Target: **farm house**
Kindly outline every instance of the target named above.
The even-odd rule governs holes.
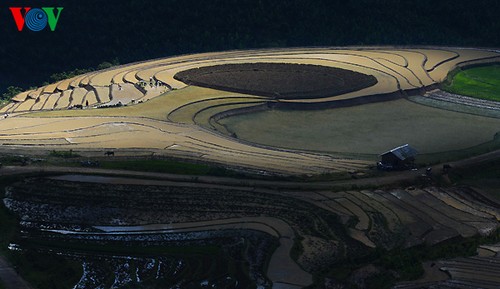
[[[380,155],[381,159],[382,160],[378,163],[378,167],[382,169],[401,169],[410,168],[414,166],[415,157],[418,153],[416,150],[407,144],[404,145],[400,146],[390,150]]]

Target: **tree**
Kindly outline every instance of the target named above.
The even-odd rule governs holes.
[[[9,100],[11,99],[18,94],[24,91],[23,90],[23,89],[19,87],[15,86],[10,86],[6,89],[8,90],[1,96],[1,100]]]

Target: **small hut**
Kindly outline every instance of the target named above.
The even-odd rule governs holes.
[[[382,160],[378,163],[378,167],[382,169],[406,169],[414,167],[415,156],[419,153],[415,149],[411,147],[407,144],[404,145],[400,146],[390,150],[380,155],[381,159]]]

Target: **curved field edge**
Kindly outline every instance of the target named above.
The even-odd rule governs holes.
[[[383,54],[385,48],[376,48],[366,47],[359,50],[349,50],[336,48],[328,49],[255,50],[200,54],[175,57],[125,65],[101,71],[91,73],[85,77],[76,77],[81,83],[67,82],[67,85],[51,85],[35,90],[24,92],[13,98],[17,103],[29,100],[36,102],[41,95],[67,90],[71,90],[76,86],[83,86],[95,91],[99,99],[105,100],[110,98],[102,93],[102,89],[106,86],[129,84],[137,85],[139,82],[150,83],[142,88],[146,100],[156,96],[162,91],[156,91],[156,81],[160,81],[166,85],[166,90],[185,87],[185,85],[172,78],[176,71],[182,71],[198,65],[205,66],[228,62],[241,63],[271,59],[276,62],[296,61],[300,63],[321,64],[363,72],[368,71],[378,78],[392,78],[392,80],[385,79],[383,85],[377,85],[378,89],[364,89],[354,94],[347,94],[341,98],[380,94],[385,94],[401,90],[408,91],[417,90],[441,81],[450,68],[472,62],[493,61],[500,56],[492,51],[484,51],[469,49],[455,49],[460,57],[456,59],[444,57],[436,66],[429,70],[423,68],[429,60],[435,61],[432,56],[427,57],[425,53],[431,55],[438,52],[427,48],[417,51],[410,49],[386,48],[390,53]],[[114,77],[127,70],[131,70],[135,74],[133,78],[118,79]],[[389,60],[396,56],[411,60],[411,64],[398,64]],[[17,107],[7,110],[11,112],[27,110],[30,106],[21,108]],[[388,63],[381,63],[377,57],[387,57]],[[410,84],[420,82],[418,86]],[[108,95],[112,96],[113,88]],[[152,96],[147,96],[150,91]]]
[[[181,107],[181,121],[186,123],[211,122],[206,115],[211,111],[218,113],[219,109],[211,109],[212,102],[204,102],[208,106],[186,105],[200,100],[200,98],[192,100],[190,95],[183,97],[181,92],[188,92],[191,88],[173,79],[175,72],[199,65],[204,66],[233,61],[237,63],[252,61],[259,58],[263,61],[271,60],[276,62],[293,61],[312,64],[327,63],[331,66],[347,67],[355,71],[371,71],[380,81],[373,87],[344,95],[339,101],[352,101],[351,99],[361,99],[361,95],[374,95],[382,101],[384,93],[397,97],[401,96],[399,90],[417,94],[421,89],[432,85],[441,80],[451,68],[475,62],[498,60],[498,52],[469,49],[445,48],[456,54],[443,53],[439,49],[425,48],[419,50],[404,48],[382,48],[366,47],[362,49],[290,49],[222,52],[183,56],[121,66],[64,81],[58,84],[23,93],[15,97],[16,104],[11,108],[15,118],[16,111],[36,107],[37,101],[44,101],[51,104],[47,107],[62,108],[65,104],[70,104],[73,94],[78,103],[83,103],[82,94],[69,93],[68,90],[91,86],[90,94],[99,101],[105,102],[111,99],[114,91],[127,90],[126,83],[132,90],[135,81],[149,81],[141,93],[145,93],[143,103],[109,109],[87,109],[66,111],[56,110],[53,115],[68,113],[68,116],[85,115],[92,117],[96,114],[117,116],[131,112],[138,118],[154,118],[164,121],[168,111]],[[112,139],[94,136],[90,137],[48,139],[39,143],[49,146],[63,146],[76,140],[81,141],[83,146],[104,147],[121,149],[122,146],[112,145]],[[322,105],[330,99],[299,101],[282,100],[278,101],[261,99],[273,105],[305,105],[309,102],[314,105]],[[249,95],[237,95],[243,100],[235,105],[247,106],[260,101]],[[37,144],[37,138],[29,139],[11,140],[10,145],[20,146]],[[204,143],[199,150],[193,151],[189,148],[181,154],[198,154],[202,156],[207,147]],[[165,97],[169,98],[170,108],[166,109],[154,100]],[[126,146],[133,145],[122,140],[127,133],[115,131],[114,135]],[[136,122],[130,130],[144,130],[145,126]],[[156,80],[165,81],[165,86],[160,89],[153,85]],[[149,103],[154,112],[150,113],[142,109]],[[109,122],[105,124],[115,128],[121,120],[116,119],[117,123]],[[153,128],[149,127],[147,133],[153,135]],[[341,164],[343,170],[352,164]],[[168,141],[173,144],[168,148],[178,147],[174,142]],[[228,100],[235,96],[226,94]],[[190,113],[200,118],[189,117]],[[162,143],[158,141],[153,144],[158,146]],[[215,91],[214,96],[222,92]],[[133,125],[125,122],[125,126]],[[248,149],[252,145],[245,144]],[[46,99],[40,97],[49,95]],[[194,93],[195,98],[200,96]]]
[[[484,65],[466,66],[452,71],[448,77],[446,82],[443,82],[442,89],[449,92],[488,100],[500,101],[500,64]]]
[[[173,78],[188,84],[232,92],[264,96],[274,98],[294,99],[323,98],[344,94],[366,88],[374,85],[378,82],[374,76],[340,68],[316,65],[285,63],[243,63],[241,64],[227,64],[188,69],[175,74]]]
[[[499,119],[460,113],[425,106],[403,99],[390,102],[369,104],[358,107],[342,108],[314,111],[292,111],[270,110],[233,115],[225,113],[226,118],[217,118],[217,123],[224,127],[229,135],[235,135],[240,140],[279,147],[304,148],[314,151],[320,151],[336,154],[365,154],[375,160],[379,154],[392,147],[406,143],[416,147],[419,152],[418,162],[422,156],[427,163],[432,159],[438,162],[440,154],[442,161],[448,161],[476,153],[487,152],[498,147],[497,135]],[[479,124],[483,125],[481,130],[476,130]],[[462,131],[458,136],[455,131]],[[291,138],[295,142],[288,142]]]
[[[411,231],[412,235],[421,237],[431,243],[438,242],[444,237],[448,238],[460,235],[465,237],[470,236],[470,228],[477,226],[478,230],[482,230],[483,224],[487,227],[497,223],[491,221],[494,210],[474,200],[462,200],[468,196],[466,191],[456,191],[452,189],[438,189],[431,188],[423,190],[396,190],[380,191],[376,190],[331,192],[327,191],[303,193],[292,191],[271,192],[266,190],[265,194],[277,194],[272,200],[283,200],[285,196],[312,204],[340,216],[346,226],[357,230],[362,236],[350,235],[363,241],[362,234],[373,240],[380,246],[391,244],[391,238],[387,238],[382,232],[388,230],[400,237],[403,231],[398,231],[399,224],[404,223]],[[317,240],[301,233],[306,238],[301,241],[306,248],[298,256],[308,252],[306,247],[318,242]],[[407,258],[407,254],[397,250],[386,255],[392,259]],[[446,243],[444,247],[438,246],[429,256],[441,256],[435,254],[440,250],[448,252]],[[244,194],[256,201],[255,195],[259,190],[252,189]],[[205,198],[197,193],[186,201],[195,205],[197,198]],[[315,221],[312,229],[322,231],[323,225],[319,222]],[[440,201],[447,205],[437,212],[435,207]],[[473,239],[472,243],[468,243],[467,248],[471,249],[477,242]],[[449,216],[459,216],[454,218],[462,225],[458,226]],[[273,201],[265,206],[282,206]],[[448,248],[460,248],[460,245],[454,246],[454,240]],[[425,228],[434,227],[432,235]],[[417,255],[420,261],[422,252],[419,248]],[[215,205],[215,207],[227,210],[227,206],[221,206]],[[48,195],[57,194],[49,188]],[[371,256],[369,260],[374,260],[380,256]],[[232,198],[232,194],[227,194],[226,198]],[[390,260],[382,258],[383,263]],[[381,222],[380,216],[387,221]],[[434,221],[439,225],[433,227]],[[428,216],[422,221],[423,215]],[[376,215],[377,210],[382,215]],[[282,217],[290,218],[286,214]],[[306,258],[299,261],[306,262]],[[393,218],[395,213],[398,218]],[[423,224],[418,224],[419,220]],[[414,266],[412,270],[419,266]],[[261,195],[258,199],[265,196]],[[242,203],[250,205],[246,202]]]

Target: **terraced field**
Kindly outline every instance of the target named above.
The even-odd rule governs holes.
[[[470,289],[474,288],[495,289],[500,285],[500,278],[497,276],[500,269],[500,259],[494,254],[491,256],[482,256],[466,257],[443,260],[432,262],[432,267],[427,264],[427,270],[433,275],[442,274],[441,280],[422,280],[416,284],[409,283],[396,285],[393,289],[439,288],[447,289],[458,288],[463,288]]]
[[[245,253],[235,254],[249,262],[251,279],[259,285],[267,286],[270,279],[274,288],[299,288],[312,284],[312,276],[333,265],[339,260],[356,258],[368,253],[374,247],[389,249],[400,247],[406,248],[421,244],[433,245],[447,240],[489,235],[499,228],[500,212],[497,203],[484,201],[480,194],[468,188],[455,187],[445,188],[429,187],[385,190],[319,191],[277,189],[184,182],[72,175],[48,178],[28,179],[8,187],[4,205],[21,219],[22,232],[21,247],[52,246],[54,250],[73,249],[79,242],[91,247],[97,244],[114,244],[119,241],[134,247],[139,242],[144,246],[169,245],[186,242],[197,242],[206,246],[220,240],[252,239],[252,235],[259,234],[258,240],[272,239],[278,247],[269,257],[269,264],[260,254],[269,251],[272,242],[267,242],[255,252],[248,249],[234,249]],[[462,260],[443,262],[455,279],[473,280],[470,261]],[[291,255],[298,242],[302,249]],[[489,246],[484,249],[493,252],[499,248]],[[231,278],[242,278],[230,274]],[[499,282],[490,276],[491,281]]]
[[[217,121],[231,114],[267,109],[273,107],[288,109],[312,109],[351,106],[403,97],[409,94],[421,93],[446,79],[448,72],[459,66],[500,61],[500,52],[475,49],[451,48],[390,48],[362,47],[345,49],[339,48],[252,50],[196,54],[129,64],[89,73],[21,93],[0,110],[6,116],[0,122],[2,146],[29,147],[36,146],[41,149],[139,149],[172,156],[210,161],[232,166],[289,174],[324,173],[364,168],[371,162],[333,157],[325,153],[319,154],[302,152],[308,147],[297,147],[298,151],[279,149],[269,146],[259,146],[205,130],[201,127],[228,133]],[[269,91],[276,88],[266,87],[267,93],[255,93],[243,87],[228,88],[223,85],[216,89],[200,88],[178,80],[189,71],[200,69],[211,71],[216,67],[227,67],[267,66],[280,67],[272,74],[281,79],[300,79],[281,83],[276,93]],[[306,72],[296,73],[297,64],[301,67],[321,67],[350,73],[335,76],[336,81],[320,94],[311,93],[317,89],[317,80]],[[341,86],[351,83],[351,75],[357,74],[377,81],[345,90]],[[294,97],[280,96],[279,91],[292,93]],[[247,75],[254,70],[243,69]],[[99,108],[123,105],[127,107]],[[286,76],[295,73],[295,78]]]
[[[379,154],[391,148],[407,143],[418,149],[420,159],[426,154],[437,154],[449,151],[465,150],[480,144],[492,142],[500,129],[500,113],[497,112],[497,117],[486,117],[482,115],[452,111],[419,104],[406,99],[399,99],[390,101],[366,104],[358,106],[305,111],[291,110],[264,110],[252,113],[229,116],[215,121],[215,127],[220,131],[227,130],[227,135],[236,134],[238,139],[269,146],[296,149],[306,148],[313,151],[345,153],[354,155],[359,154],[370,154],[375,160]],[[436,93],[430,93],[425,96],[415,96],[422,99],[435,101]],[[453,97],[454,101],[461,101],[463,97]],[[466,107],[476,109],[475,102]]]
[[[500,83],[499,79],[500,75],[500,65],[487,65],[489,66],[474,67],[463,71],[459,71],[444,87],[447,91],[458,94],[465,95],[487,100],[498,101],[500,100],[500,88],[499,90]]]

